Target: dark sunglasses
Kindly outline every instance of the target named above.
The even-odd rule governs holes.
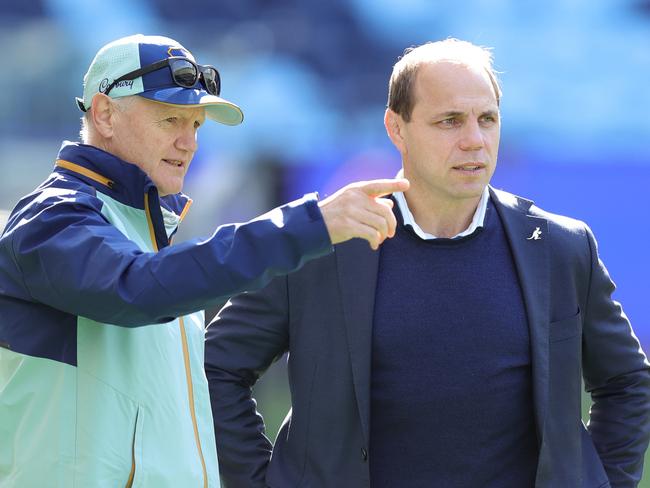
[[[183,57],[169,57],[149,65],[130,72],[114,80],[103,92],[106,96],[120,82],[126,80],[132,80],[165,67],[169,65],[173,80],[177,85],[186,88],[193,88],[199,79],[209,94],[216,96],[220,95],[221,85],[219,72],[213,66],[207,65],[199,65],[190,59]],[[81,99],[76,99],[80,109],[85,112],[86,110]]]

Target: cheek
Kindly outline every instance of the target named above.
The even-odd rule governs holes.
[[[487,143],[488,145],[489,151],[493,156],[496,161],[496,156],[498,151],[500,140],[500,138],[498,134],[497,135],[490,138],[489,138]]]
[[[492,147],[498,147],[500,139],[500,126],[496,126],[485,133],[485,139],[488,144]]]
[[[142,138],[139,143],[137,140],[133,146],[134,150],[134,155],[137,159],[138,165],[146,174],[150,175],[154,174],[158,171],[160,171],[160,146],[155,144],[147,143],[146,145],[142,143]]]
[[[433,154],[439,149],[440,145],[437,135],[428,130],[420,128],[419,130],[413,131],[405,141],[406,150],[414,156],[423,157],[427,157]]]

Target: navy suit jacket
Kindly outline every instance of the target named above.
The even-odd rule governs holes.
[[[276,487],[370,487],[368,458],[372,323],[379,254],[371,250],[366,242],[358,239],[336,246],[334,253],[311,262],[295,273],[276,279],[260,292],[245,293],[230,300],[207,329],[206,372],[209,382],[222,480],[227,488]],[[509,241],[523,294],[530,329],[535,422],[539,445],[536,488],[625,487],[635,487],[641,477],[643,458],[650,434],[650,369],[647,361],[619,304],[610,297],[615,288],[597,253],[596,243],[588,227],[579,221],[543,212],[529,201],[491,188],[491,199],[502,220]],[[262,373],[287,351],[292,406],[273,446],[264,435],[264,426],[251,395],[251,387]],[[593,401],[588,428],[581,421],[582,380]],[[529,239],[537,228],[540,239]]]

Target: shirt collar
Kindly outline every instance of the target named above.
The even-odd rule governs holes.
[[[403,192],[395,192],[393,196],[397,204],[403,219],[404,225],[409,225],[420,238],[426,240],[437,239],[438,237],[428,233],[424,232],[416,222],[409,208]],[[489,198],[489,191],[487,185],[483,191],[482,195],[469,227],[451,238],[460,238],[472,234],[478,228],[483,227]],[[403,169],[397,174],[396,178],[403,178]]]
[[[176,231],[181,220],[181,217],[172,211],[168,210],[161,204],[161,209],[163,220],[168,238],[170,238]]]

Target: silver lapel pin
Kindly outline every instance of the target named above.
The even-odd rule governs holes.
[[[542,232],[540,229],[540,227],[536,227],[531,236],[526,239],[529,240],[541,240],[541,236]]]

